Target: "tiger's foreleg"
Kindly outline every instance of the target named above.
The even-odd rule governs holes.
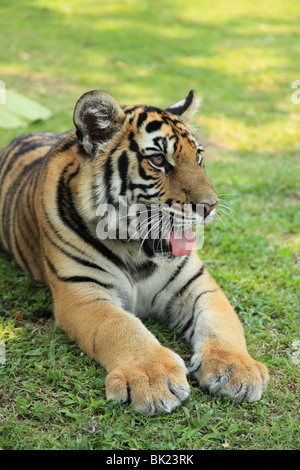
[[[190,343],[194,351],[189,370],[199,381],[200,386],[217,396],[226,396],[236,401],[252,402],[260,399],[265,390],[269,377],[267,367],[263,364],[252,359],[247,350],[242,325],[225,295],[208,273],[204,266],[199,275],[181,295],[174,299],[172,307],[174,320],[172,326],[182,325],[179,330]]]
[[[121,402],[132,402],[133,407],[138,411],[151,415],[159,411],[170,412],[184,400],[189,394],[189,390],[184,363],[179,356],[170,350],[161,346],[153,335],[147,329],[139,319],[112,302],[106,290],[81,283],[72,284],[57,282],[51,287],[54,296],[55,314],[58,323],[79,345],[89,355],[101,363],[106,369],[108,373],[106,380],[106,397]]]

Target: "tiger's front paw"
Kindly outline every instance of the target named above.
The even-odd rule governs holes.
[[[237,402],[251,402],[259,400],[266,389],[269,378],[268,370],[265,365],[252,359],[247,353],[239,353],[232,350],[224,350],[208,345],[202,345],[197,353],[191,358],[191,365],[189,369],[199,381],[200,387],[204,388],[214,395],[219,396],[225,396]]]
[[[120,366],[109,373],[106,379],[106,395],[108,399],[112,399],[119,402],[130,402],[136,411],[151,415],[161,411],[166,412],[170,412],[188,397],[190,391],[186,376],[186,372],[184,364],[182,360],[178,355],[166,348],[159,346],[156,351],[149,354],[143,359],[139,359],[126,363],[120,364]]]

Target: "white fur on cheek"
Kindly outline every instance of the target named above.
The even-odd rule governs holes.
[[[215,210],[214,208],[206,218],[204,224],[206,225],[211,222],[211,221],[214,217],[216,214],[216,207]]]

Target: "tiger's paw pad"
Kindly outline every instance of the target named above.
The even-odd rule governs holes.
[[[153,415],[158,412],[171,412],[184,400],[189,396],[190,390],[186,377],[185,367],[182,360],[174,353],[162,347],[163,352],[154,357],[152,356],[143,362],[137,361],[131,364],[119,367],[110,372],[106,379],[106,394],[107,398],[121,403],[130,402],[136,411],[149,415]]]
[[[242,354],[227,350],[225,351],[211,347],[202,347],[192,358],[189,370],[198,380],[201,388],[207,389],[212,395],[228,397],[232,400],[239,402],[253,402],[259,400],[266,389],[269,378],[268,370],[265,365],[252,359],[248,354]]]

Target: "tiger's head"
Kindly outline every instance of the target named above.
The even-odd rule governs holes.
[[[74,122],[81,149],[81,157],[82,167],[86,175],[82,184],[82,191],[90,196],[85,197],[86,215],[91,220],[95,215],[95,209],[102,205],[109,205],[115,209],[113,218],[120,215],[120,204],[127,203],[127,208],[135,207],[140,216],[135,234],[129,234],[127,238],[141,243],[146,254],[152,256],[160,252],[169,256],[181,256],[191,251],[193,243],[193,233],[192,226],[208,223],[214,216],[218,202],[217,196],[204,171],[203,149],[190,126],[190,120],[197,109],[199,100],[193,90],[180,102],[164,110],[145,105],[129,106],[122,106],[109,94],[97,90],[86,93],[78,100],[74,112]],[[126,220],[127,228],[132,222],[133,212],[129,210],[130,214]],[[152,211],[154,207],[164,210]],[[123,216],[118,221],[118,230]],[[157,235],[153,236],[154,225]]]

